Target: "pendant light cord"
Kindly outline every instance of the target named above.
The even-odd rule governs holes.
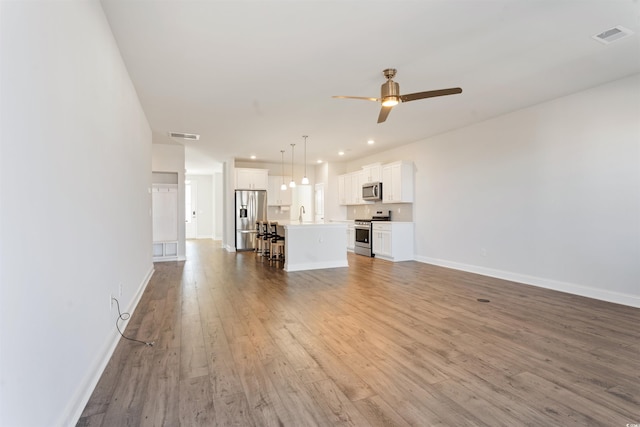
[[[284,154],[285,150],[281,150],[281,157],[282,175],[282,185],[284,185]]]
[[[307,163],[306,165],[307,157],[307,152],[306,154],[307,148],[307,135],[303,135],[304,141],[304,176],[306,179],[307,175],[306,173],[307,169]]]
[[[292,175],[291,180],[289,186],[290,188],[294,188],[295,187],[294,172],[294,148],[296,144],[290,144],[292,148]]]

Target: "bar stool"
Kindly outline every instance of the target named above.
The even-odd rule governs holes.
[[[262,249],[263,236],[261,223],[260,221],[256,221],[256,231],[254,243],[255,251],[257,253],[261,253]]]
[[[270,241],[272,237],[271,234],[270,227],[268,222],[260,221],[261,235],[262,240],[261,243],[261,255],[267,257],[270,255]]]
[[[271,229],[270,252],[270,259],[273,260],[279,259],[284,261],[284,236],[278,235],[277,227],[279,223],[275,222],[270,222]]]

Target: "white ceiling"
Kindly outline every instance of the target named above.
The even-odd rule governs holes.
[[[154,133],[154,142],[165,140],[169,131],[201,134],[198,142],[184,142],[189,172],[210,171],[216,162],[256,155],[259,161],[280,163],[280,150],[286,149],[285,161],[290,161],[291,143],[296,143],[296,163],[302,162],[303,135],[308,135],[307,157],[310,164],[319,158],[331,161],[350,160],[401,145],[640,72],[640,5],[637,0],[576,0],[302,1],[102,0],[103,7]],[[402,94],[458,86],[463,88],[463,94],[409,102],[395,107],[384,124],[376,124],[379,105],[369,101],[332,99],[331,95],[379,96],[384,68],[396,68]],[[636,33],[609,45],[593,40],[592,36],[620,24]],[[372,146],[366,145],[369,138],[377,142]],[[347,153],[339,158],[339,149]]]

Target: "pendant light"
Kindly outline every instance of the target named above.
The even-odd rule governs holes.
[[[303,135],[304,141],[304,176],[302,179],[301,184],[303,185],[307,185],[309,184],[309,180],[306,173],[307,169],[307,159],[306,152],[307,140],[308,136],[307,135]]]
[[[289,187],[292,188],[296,187],[296,184],[294,178],[294,148],[296,144],[290,144],[292,148],[292,173],[291,180],[289,184]]]
[[[282,191],[287,190],[287,187],[284,181],[284,154],[285,150],[279,150],[281,151],[281,155],[282,161],[281,160],[282,168],[282,183],[280,188]]]

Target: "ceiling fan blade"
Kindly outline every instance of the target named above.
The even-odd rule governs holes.
[[[390,107],[386,107],[382,106],[380,111],[377,123],[381,123],[385,121],[390,112],[393,107],[389,106]]]
[[[367,100],[377,102],[381,100],[378,98],[367,97],[347,96],[332,96],[332,98],[350,99],[354,99]]]
[[[402,102],[406,102],[416,100],[433,97],[444,96],[449,95],[458,94],[462,92],[462,88],[447,88],[449,89],[444,89],[428,91],[409,94],[399,96],[401,97]]]

